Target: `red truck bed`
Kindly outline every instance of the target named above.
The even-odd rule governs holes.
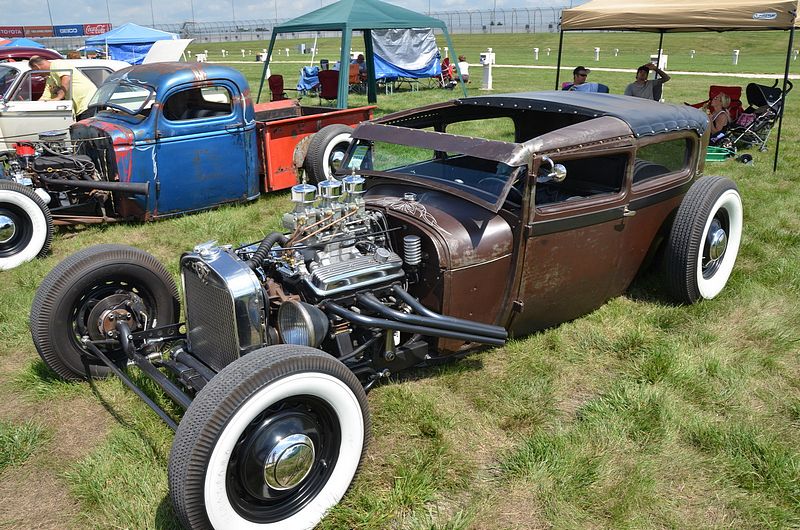
[[[294,157],[296,149],[304,154],[307,149],[305,139],[329,124],[341,124],[354,126],[362,121],[371,119],[374,106],[370,106],[347,109],[333,109],[326,107],[300,106],[298,102],[293,100],[255,104],[255,112],[259,149],[259,170],[263,180],[262,187],[265,192],[283,189],[290,187],[298,182]]]

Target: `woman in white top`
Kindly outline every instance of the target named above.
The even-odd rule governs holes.
[[[465,55],[460,55],[458,58],[458,68],[460,71],[462,78],[465,83],[469,82],[469,64],[466,60]]]

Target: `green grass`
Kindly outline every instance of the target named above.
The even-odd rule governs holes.
[[[730,161],[706,165],[705,172],[735,179],[745,204],[745,230],[740,255],[728,286],[717,299],[685,308],[665,302],[658,275],[650,273],[638,279],[627,294],[574,321],[443,366],[410,371],[392,383],[375,388],[369,395],[373,440],[360,475],[347,496],[320,526],[327,529],[428,529],[432,530],[558,528],[791,528],[800,527],[800,176],[800,107],[793,92],[788,99],[778,172],[772,173],[773,136],[767,153],[753,152],[755,164],[746,166]],[[19,520],[21,527],[46,526],[47,512],[74,510],[73,528],[176,528],[167,493],[166,471],[171,435],[167,427],[117,380],[99,382],[95,387],[61,382],[38,361],[26,326],[31,300],[44,274],[69,254],[96,243],[129,243],[153,253],[176,275],[179,253],[209,238],[232,244],[253,241],[280,227],[279,215],[290,206],[286,193],[275,193],[250,204],[160,222],[58,229],[51,256],[2,273],[0,288],[0,368],[8,398],[0,413],[0,437],[8,468],[0,473],[0,486],[12,484],[19,465],[32,475],[23,487],[36,491],[43,476],[64,494]],[[781,73],[787,40],[782,33],[666,35],[664,43],[670,69],[740,73]],[[610,33],[565,35],[564,73],[580,63],[594,69],[589,80],[603,82],[620,94],[634,73],[601,71],[601,67],[635,69],[657,47],[658,35]],[[478,52],[492,45],[502,65],[533,65],[532,47],[541,48],[539,65],[552,66],[557,35],[455,35],[455,47],[475,64]],[[704,100],[710,84],[746,85],[750,77],[677,75],[665,87],[665,99],[675,102]],[[501,67],[493,72],[496,93],[553,88],[554,70]],[[378,96],[378,114],[454,98],[458,92],[434,89]],[[67,461],[54,464],[47,454],[61,446],[66,435],[96,418],[109,426]],[[293,82],[301,65],[278,56],[272,70]],[[237,63],[256,87],[261,65]],[[36,411],[31,423],[18,422],[18,402]],[[323,57],[333,58],[339,51],[333,39],[320,42]],[[74,419],[62,413],[58,424],[48,414],[66,405],[74,409]],[[492,124],[479,134],[502,138],[505,132],[501,124]],[[743,50],[738,67],[729,64],[732,48]],[[207,44],[213,61],[224,44]],[[602,47],[601,62],[593,62],[593,46]],[[350,105],[366,103],[365,96],[355,95]],[[482,94],[476,81],[468,93]],[[168,400],[148,389],[163,405]],[[86,402],[102,404],[84,411]],[[620,48],[619,57],[605,51]]]
[[[39,447],[48,441],[49,434],[46,428],[42,425],[32,421],[27,421],[19,424],[6,421],[0,421],[0,473],[12,466],[17,466],[26,462],[36,451]]]

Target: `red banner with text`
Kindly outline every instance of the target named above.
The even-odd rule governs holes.
[[[98,24],[84,24],[84,35],[88,36],[93,35],[99,35],[107,32],[112,29],[112,25],[108,23],[102,23]]]

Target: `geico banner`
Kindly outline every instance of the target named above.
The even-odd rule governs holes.
[[[24,35],[23,27],[4,26],[0,26],[0,37],[5,38],[12,38],[23,37]]]
[[[24,33],[25,37],[53,37],[53,26],[24,26]]]
[[[84,35],[88,36],[95,35],[99,35],[107,32],[112,29],[112,25],[109,23],[100,23],[98,24],[84,24],[83,27]]]
[[[60,25],[53,27],[54,31],[54,35],[58,37],[69,37],[84,36],[83,25]]]

